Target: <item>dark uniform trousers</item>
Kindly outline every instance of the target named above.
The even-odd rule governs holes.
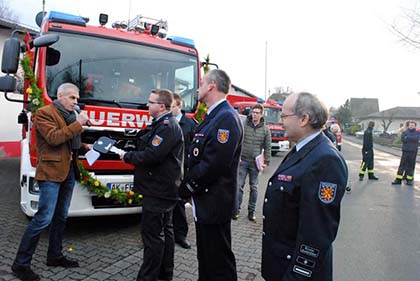
[[[172,280],[173,276],[174,260],[174,239],[172,219],[172,208],[165,210],[159,211],[145,207],[143,205],[141,224],[141,230],[144,247],[144,259],[142,265],[138,274],[137,279],[139,281]]]
[[[197,253],[199,264],[199,272],[200,272],[198,281],[228,281],[237,280],[236,265],[234,254],[231,250],[231,226],[230,221],[222,224],[210,224],[196,223]],[[206,243],[205,248],[200,244]]]
[[[185,205],[185,201],[181,199],[177,203],[174,208],[173,213],[173,218],[174,232],[175,240],[184,240],[186,237],[188,233],[188,224],[186,216]]]
[[[402,156],[400,162],[400,163],[397,174],[397,178],[399,179],[403,179],[404,177],[408,180],[413,180],[414,178],[414,172],[416,161],[417,153],[414,151],[402,151]]]

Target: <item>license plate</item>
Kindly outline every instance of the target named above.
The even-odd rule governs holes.
[[[125,192],[132,191],[133,187],[133,183],[107,183],[107,187],[109,190],[118,189],[123,192]]]

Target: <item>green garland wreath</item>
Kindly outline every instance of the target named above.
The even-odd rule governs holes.
[[[29,84],[29,86],[26,90],[27,95],[28,93],[30,103],[28,104],[28,108],[31,113],[33,114],[41,107],[45,105],[45,104],[42,98],[43,89],[38,87],[38,83],[33,72],[31,65],[31,59],[29,54],[25,54],[25,55],[21,61],[21,65],[23,70],[24,70],[24,77],[25,81]]]
[[[101,197],[113,199],[120,203],[128,204],[128,205],[141,203],[143,196],[139,194],[132,191],[126,192],[121,191],[118,189],[114,189],[110,190],[90,174],[88,170],[86,170],[83,164],[79,161],[80,176],[81,174],[80,184],[84,187],[90,192],[94,192],[99,197]]]
[[[143,196],[132,191],[125,192],[115,189],[110,190],[99,181],[93,177],[80,161],[78,162],[80,173],[80,180],[79,182],[81,186],[89,191],[95,193],[99,197],[109,198],[126,205],[137,204],[141,203]],[[28,108],[31,113],[35,114],[37,110],[45,104],[42,98],[43,89],[38,87],[38,83],[31,66],[31,58],[29,54],[26,54],[21,60],[21,65],[24,72],[24,79],[29,85],[25,92],[29,95],[29,102]]]

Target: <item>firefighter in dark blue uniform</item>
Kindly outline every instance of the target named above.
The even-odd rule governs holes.
[[[366,172],[366,168],[368,171],[368,179],[371,180],[378,180],[378,179],[374,174],[374,162],[373,139],[373,132],[372,132],[375,125],[374,121],[369,121],[368,126],[368,127],[364,132],[363,138],[362,155],[362,162],[360,168],[359,176],[359,180],[362,181]]]
[[[405,177],[407,185],[413,185],[416,160],[417,155],[418,151],[420,136],[420,132],[416,130],[416,125],[417,125],[415,121],[408,121],[408,128],[401,134],[402,150],[402,154],[401,158],[400,163],[396,177],[392,184],[396,185],[400,185],[402,183],[402,179]]]
[[[347,182],[348,172],[346,163],[335,147],[321,131],[323,126],[327,120],[328,112],[325,106],[314,96],[308,93],[291,94],[284,103],[282,117],[285,130],[290,140],[297,142],[293,150],[289,153],[269,180],[264,200],[263,215],[262,276],[269,281],[286,281],[307,280],[328,281],[332,280],[332,243],[335,239],[338,229],[340,217],[340,206]]]
[[[183,133],[184,141],[184,173],[187,169],[187,164],[188,153],[194,134],[197,124],[195,120],[188,118],[185,114],[182,109],[182,97],[178,94],[174,93],[174,102],[171,110],[173,115],[178,121]],[[173,213],[173,218],[174,234],[175,242],[183,248],[188,249],[192,247],[186,238],[188,233],[188,224],[186,215],[185,206],[186,200],[180,199],[174,208]]]
[[[123,153],[119,156],[126,162],[135,165],[134,190],[143,195],[143,204],[141,226],[142,237],[144,245],[144,254],[143,263],[136,279],[143,281],[172,280],[174,264],[174,239],[172,221],[172,211],[177,201],[178,195],[178,189],[182,179],[183,153],[183,136],[179,124],[170,111],[173,100],[172,93],[168,90],[153,90],[148,100],[149,113],[154,118],[152,123],[143,134],[139,136],[138,151]]]
[[[182,197],[192,196],[193,211],[196,223],[197,256],[199,267],[199,281],[237,281],[236,264],[235,257],[231,248],[231,218],[236,197],[237,175],[243,135],[243,128],[238,115],[225,99],[230,87],[230,79],[223,70],[212,70],[203,77],[199,88],[198,97],[200,101],[205,102],[208,107],[207,115],[196,131],[190,148],[188,170],[180,191]]]

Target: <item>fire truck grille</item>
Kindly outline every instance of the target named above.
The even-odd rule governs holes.
[[[271,131],[271,134],[272,138],[283,138],[285,136],[285,132],[283,131]]]
[[[92,144],[98,139],[103,136],[108,137],[117,141],[114,146],[120,149],[127,151],[133,151],[137,149],[137,143],[136,136],[139,131],[135,129],[133,130],[126,129],[125,131],[96,130],[91,130],[87,129],[82,134],[82,142]],[[105,154],[101,154],[99,160],[119,160],[119,155],[111,152]]]

